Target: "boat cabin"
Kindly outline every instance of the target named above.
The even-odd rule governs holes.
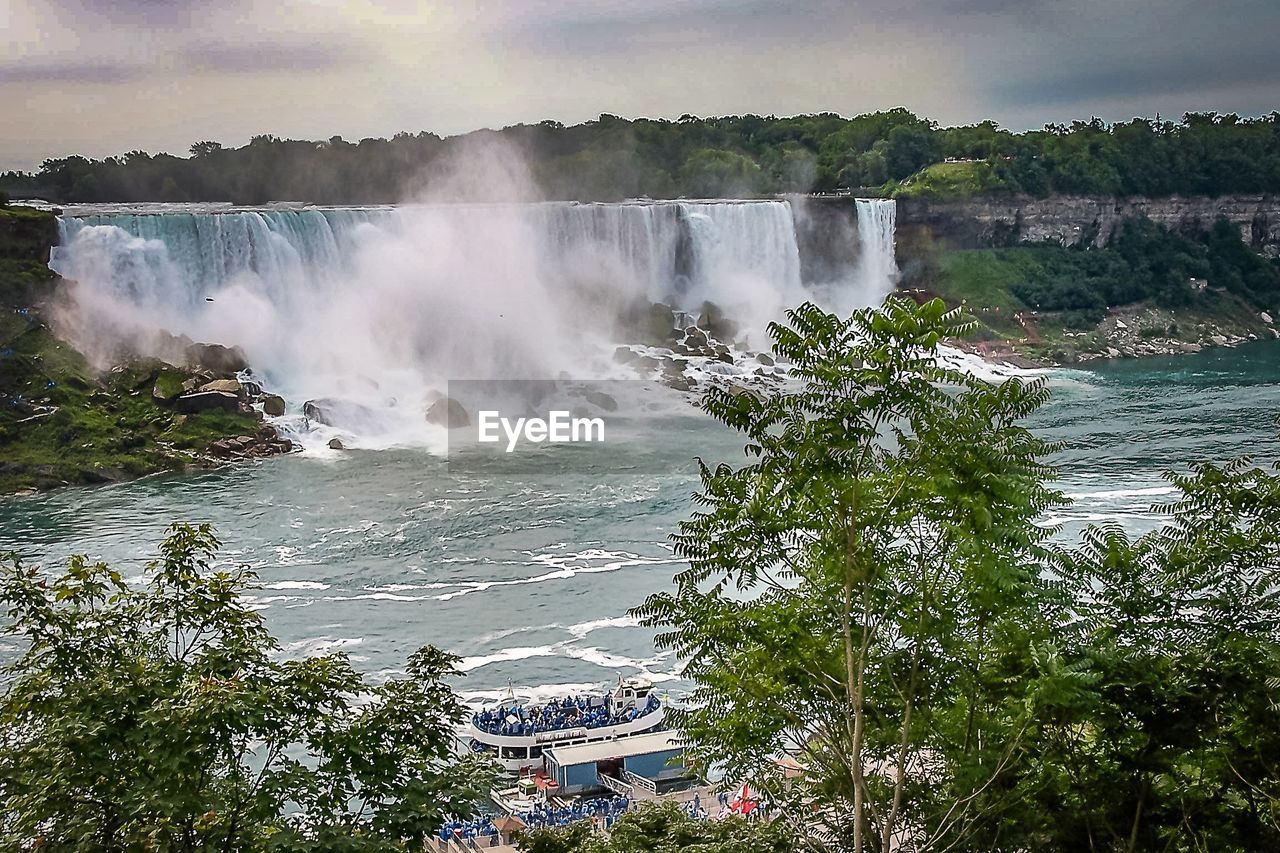
[[[664,793],[693,778],[685,763],[683,745],[680,733],[668,730],[640,734],[616,740],[551,747],[544,754],[546,772],[558,789],[558,793],[570,795],[600,788],[606,788],[624,796],[634,796],[636,787],[653,794]]]

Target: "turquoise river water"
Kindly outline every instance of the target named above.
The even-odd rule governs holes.
[[[77,552],[106,560],[135,578],[172,521],[213,522],[224,544],[220,559],[250,564],[262,578],[251,599],[290,655],[340,649],[375,677],[395,672],[412,648],[432,642],[464,657],[464,693],[492,697],[510,682],[534,695],[606,683],[620,674],[643,673],[679,692],[678,663],[653,647],[652,635],[625,615],[649,593],[667,587],[678,566],[665,539],[691,510],[695,455],[733,459],[739,440],[694,413],[656,427],[635,449],[644,473],[619,474],[586,445],[563,446],[546,456],[545,467],[451,473],[442,459],[414,450],[355,451],[340,455],[297,455],[195,475],[154,477],[130,483],[0,501],[0,550],[16,549],[30,560],[50,566]],[[1054,396],[1032,423],[1044,436],[1063,441],[1060,485],[1075,503],[1047,521],[1063,523],[1063,536],[1075,536],[1086,523],[1116,522],[1137,531],[1160,522],[1148,509],[1171,494],[1160,473],[1198,458],[1223,460],[1247,453],[1268,464],[1280,456],[1280,341],[1172,358],[1126,361],[1049,374]]]

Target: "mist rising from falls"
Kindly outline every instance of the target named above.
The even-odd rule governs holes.
[[[792,205],[785,201],[746,202],[432,204],[360,209],[199,210],[151,215],[90,212],[65,216],[51,266],[77,284],[65,323],[86,351],[106,353],[122,339],[150,352],[147,337],[160,329],[197,340],[241,346],[263,379],[296,405],[309,398],[338,397],[369,413],[370,423],[352,426],[375,443],[412,443],[424,429],[422,416],[431,395],[452,378],[600,377],[618,369],[610,358],[614,344],[628,342],[615,320],[638,298],[695,313],[711,300],[744,328],[745,345],[764,346],[763,328],[787,307],[811,298],[843,310],[879,300],[889,287],[893,271],[893,203],[858,204],[859,268],[815,291],[803,282]]]

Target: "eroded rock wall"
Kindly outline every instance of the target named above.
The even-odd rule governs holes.
[[[1145,217],[1189,236],[1207,229],[1220,216],[1240,226],[1243,238],[1264,254],[1280,257],[1280,197],[1269,195],[1238,195],[1217,197],[1174,197],[1159,199],[1073,196],[1056,196],[1043,199],[1027,197],[986,197],[958,200],[901,199],[898,203],[898,245],[901,256],[930,247],[953,249],[976,248],[1051,240],[1068,245],[1107,245],[1116,226],[1126,218]]]

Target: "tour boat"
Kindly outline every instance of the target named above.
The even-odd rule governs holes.
[[[515,775],[544,768],[544,752],[559,747],[619,740],[664,729],[664,707],[650,682],[641,677],[621,678],[611,693],[586,696],[569,696],[552,699],[542,704],[525,704],[511,697],[496,705],[477,710],[458,733],[459,747],[490,754],[506,771]]]

